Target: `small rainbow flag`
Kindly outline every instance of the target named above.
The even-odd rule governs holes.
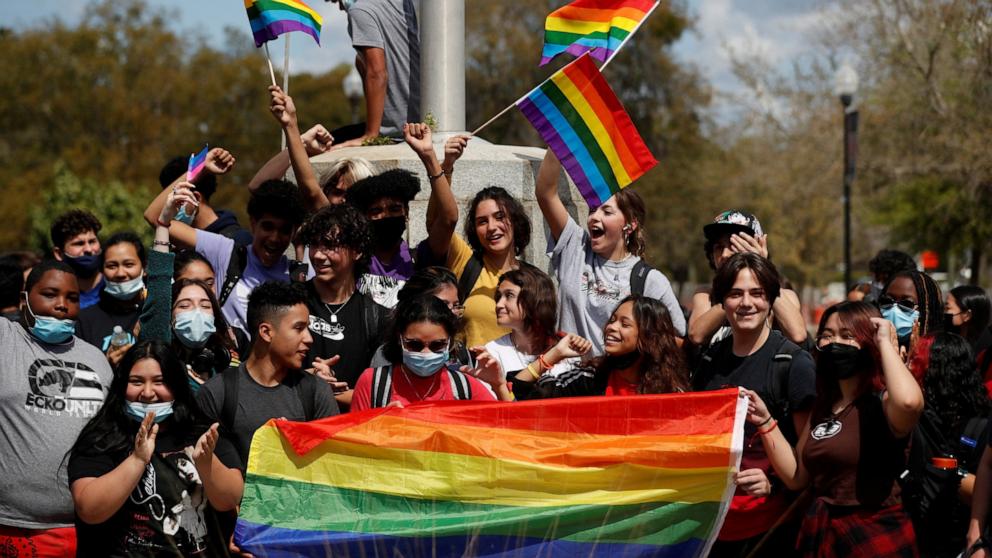
[[[516,104],[557,156],[592,210],[604,203],[614,194],[634,181],[657,164],[622,105],[588,55],[584,54],[556,73]]]
[[[746,404],[736,389],[710,392],[620,397],[592,397],[512,403],[439,402],[363,411],[303,424],[274,419],[255,432],[250,453],[244,496],[235,533],[236,544],[253,555],[270,557],[325,556],[378,557],[409,556],[615,556],[705,557],[720,529],[735,487],[731,477],[740,460]]]
[[[250,22],[256,46],[260,47],[264,43],[274,39],[284,33],[295,31],[302,31],[312,36],[319,46],[320,42],[320,33],[322,25],[322,17],[315,11],[300,0],[245,0],[245,5]]]
[[[209,149],[209,145],[207,145],[197,154],[191,154],[189,160],[186,181],[191,182],[196,179],[205,167],[205,163]]]
[[[588,51],[596,59],[604,61],[611,57],[624,41],[658,5],[658,0],[576,0],[553,12],[547,17],[545,27],[545,39],[540,66],[544,65],[559,54],[566,52],[578,56]]]

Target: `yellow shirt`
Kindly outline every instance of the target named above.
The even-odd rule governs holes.
[[[498,280],[501,274],[499,269],[493,269],[484,263],[483,268],[467,299],[463,301],[464,307],[463,317],[465,338],[467,347],[481,346],[510,332],[510,330],[497,325],[496,319],[494,294],[498,285]],[[474,256],[471,246],[456,233],[452,238],[446,264],[459,279],[462,275],[468,262]]]

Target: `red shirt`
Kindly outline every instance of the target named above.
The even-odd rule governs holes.
[[[639,383],[631,383],[623,378],[615,372],[611,372],[608,378],[608,383],[604,395],[609,396],[618,396],[637,395],[638,391]]]
[[[456,400],[448,374],[442,371],[431,376],[424,378],[408,372],[401,366],[393,366],[389,402],[398,401],[405,405],[423,401],[443,401]],[[356,384],[351,405],[351,411],[359,411],[371,408],[371,396],[373,369],[368,367],[361,375]],[[482,401],[495,401],[496,398],[486,385],[474,377],[465,376],[469,383],[471,391],[471,400]]]

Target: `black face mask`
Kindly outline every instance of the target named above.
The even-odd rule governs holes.
[[[371,221],[373,236],[376,246],[380,248],[388,248],[398,243],[401,239],[406,227],[406,217],[402,216],[394,216]]]
[[[960,334],[960,326],[954,325],[953,320],[956,315],[957,314],[945,313],[943,315],[943,327],[945,332],[950,333]]]
[[[837,343],[832,343],[823,348],[819,349],[819,356],[816,369],[817,374],[822,374],[832,379],[841,380],[851,378],[859,372],[870,368],[871,356],[868,348],[859,348],[852,345]]]

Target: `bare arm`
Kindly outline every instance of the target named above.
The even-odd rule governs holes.
[[[276,154],[259,169],[251,180],[248,186],[249,191],[253,192],[264,182],[274,179],[283,179],[291,165],[289,150],[283,150]],[[312,127],[301,135],[308,156],[312,157],[329,151],[334,139],[323,125],[317,124]]]
[[[373,47],[357,47],[359,51],[356,61],[356,65],[362,77],[366,110],[366,128],[362,137],[351,140],[339,144],[334,148],[361,146],[365,140],[377,137],[380,131],[384,110],[388,79],[384,49]]]
[[[427,241],[434,258],[439,260],[444,258],[448,251],[458,221],[458,207],[452,191],[448,177],[437,160],[433,146],[431,130],[425,123],[409,123],[404,125],[404,139],[421,160],[425,167],[431,187],[431,193],[426,214]],[[446,149],[453,142],[464,150],[464,143],[468,140],[463,136],[452,138],[447,142]],[[444,162],[449,163],[447,155]],[[448,165],[454,165],[452,160]]]
[[[240,472],[237,468],[229,468],[220,461],[214,453],[218,437],[218,430],[219,424],[215,423],[199,439],[194,447],[193,458],[207,497],[212,506],[219,511],[226,511],[235,509],[239,505],[243,492],[243,479]]]
[[[561,164],[551,149],[547,149],[545,157],[540,166],[535,187],[535,195],[543,215],[548,224],[553,239],[557,241],[568,221],[569,216],[565,207],[558,195],[558,181],[561,168]]]
[[[773,305],[773,313],[785,337],[796,344],[800,344],[804,343],[808,335],[804,318],[802,317],[800,301],[796,293],[790,289],[782,289],[780,295],[775,301]]]
[[[898,438],[902,438],[910,434],[916,425],[924,405],[922,390],[902,360],[895,337],[894,329],[888,321],[881,318],[870,318],[877,329],[875,338],[881,354],[882,369],[886,390],[883,399],[883,410],[892,433]]]
[[[698,346],[704,345],[723,324],[726,318],[725,312],[722,304],[712,305],[709,293],[695,293],[693,297],[693,305],[687,328],[690,342]]]
[[[800,433],[798,447],[794,449],[786,439],[762,400],[754,391],[745,389],[744,392],[748,398],[748,421],[757,426],[767,455],[772,466],[785,485],[791,490],[796,491],[805,488],[809,483],[809,476],[797,455],[801,455],[805,442],[809,434],[808,418],[800,430],[796,430]]]

